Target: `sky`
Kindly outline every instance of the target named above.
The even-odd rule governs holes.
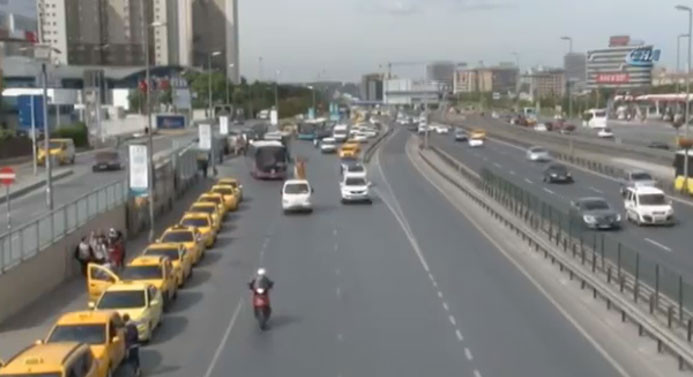
[[[515,61],[512,51],[518,52],[522,69],[535,65],[562,66],[563,55],[568,51],[568,42],[560,39],[563,35],[573,37],[573,49],[578,52],[607,47],[609,36],[626,34],[662,49],[661,64],[672,68],[676,67],[676,35],[687,32],[688,18],[686,13],[675,10],[676,1],[661,0],[371,0],[239,0],[241,75],[254,79],[262,75],[264,79],[274,78],[278,69],[280,81],[311,81],[321,78],[357,81],[363,73],[385,71],[388,61],[420,63],[435,60],[448,60],[476,65],[481,61],[486,65]],[[423,76],[424,66],[417,64],[393,68],[393,72],[405,76]],[[685,43],[682,43],[681,62],[685,63]],[[679,0],[683,4],[693,6],[692,0]]]

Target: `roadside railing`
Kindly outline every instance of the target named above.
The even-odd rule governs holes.
[[[120,205],[127,201],[128,191],[127,180],[120,180],[110,183],[82,196],[77,199],[10,231],[0,235],[0,274],[16,266],[25,260],[32,257],[95,217]]]

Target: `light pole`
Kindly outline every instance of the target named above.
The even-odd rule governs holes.
[[[684,133],[684,137],[687,141],[689,134],[690,110],[690,85],[691,63],[691,39],[689,36],[688,40],[688,51],[686,75],[686,95],[684,107],[684,120],[685,124]],[[688,36],[693,35],[693,11],[690,7],[682,5],[676,5],[675,9],[687,12],[688,14]],[[684,158],[684,183],[683,185],[684,189],[688,190],[688,167],[689,158]]]
[[[277,122],[277,127],[279,124],[279,99],[278,90],[279,82],[280,70],[276,70],[275,73],[275,93],[275,107]]]
[[[313,119],[317,118],[316,109],[316,90],[314,86],[310,85],[309,85],[306,87],[312,91],[312,103],[313,115]]]
[[[141,7],[141,15],[144,38],[143,42],[145,63],[145,100],[147,123],[146,131],[147,137],[148,183],[148,196],[149,228],[148,238],[151,243],[154,239],[155,230],[154,227],[154,171],[153,148],[153,134],[151,118],[151,112],[150,63],[150,50],[149,45],[150,29],[165,26],[166,23],[157,21],[152,23],[146,23],[146,18],[144,12],[144,7]]]
[[[566,90],[568,98],[568,118],[569,120],[572,115],[572,109],[573,107],[571,91],[571,79],[569,76],[568,72],[565,72],[566,80]],[[573,41],[572,37],[567,36],[563,36],[559,39],[564,40],[569,42],[569,54],[572,53],[573,49]]]
[[[676,68],[676,73],[680,75],[681,71],[680,64],[680,46],[681,38],[686,38],[690,36],[687,34],[679,34],[677,37]],[[680,93],[680,81],[678,77],[677,76],[676,83],[676,93]]]
[[[230,99],[229,86],[230,88],[229,81],[230,81],[228,75],[226,75],[226,104],[229,105],[230,105]],[[233,69],[235,65],[232,63],[230,63],[227,67]]]
[[[223,53],[220,51],[212,51],[208,56],[208,104],[209,118],[214,118],[213,113],[213,109],[212,100],[213,102],[212,93],[212,58],[220,55]]]

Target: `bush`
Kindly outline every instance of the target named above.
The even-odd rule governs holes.
[[[67,138],[72,139],[74,143],[76,148],[84,147],[88,147],[89,144],[88,139],[88,131],[86,125],[80,122],[74,124],[70,126],[62,127],[54,131],[51,137],[54,138]]]

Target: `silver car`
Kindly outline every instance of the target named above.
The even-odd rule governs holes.
[[[537,146],[533,146],[528,149],[526,153],[526,157],[529,161],[540,162],[546,162],[551,160],[550,154],[545,148]]]
[[[572,202],[571,203],[573,213],[577,215],[586,227],[592,229],[619,229],[621,226],[621,216],[617,211],[613,209],[605,199],[598,197],[585,197]]]
[[[649,173],[643,170],[629,170],[625,172],[624,176],[621,180],[620,185],[620,191],[623,196],[626,193],[628,188],[645,187],[655,187],[657,183],[656,179]]]

